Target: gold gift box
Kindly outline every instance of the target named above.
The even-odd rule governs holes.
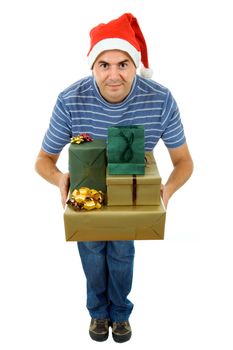
[[[104,206],[100,209],[96,209],[89,211],[82,210],[76,211],[67,206],[64,213],[64,220],[66,239],[68,241],[93,241],[130,240],[160,240],[164,239],[165,222],[166,212],[162,201],[160,201],[160,205],[154,206]]]
[[[107,183],[107,202],[108,206],[114,206],[123,205],[127,206],[134,205],[160,205],[160,194],[161,178],[155,161],[152,152],[145,152],[146,161],[145,170],[145,175],[138,175],[134,176],[128,175],[107,175],[106,181]]]

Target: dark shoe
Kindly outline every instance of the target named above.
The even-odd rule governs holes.
[[[99,342],[107,340],[109,333],[109,320],[107,319],[93,319],[92,317],[89,329],[89,334],[92,339]]]
[[[131,338],[132,332],[130,325],[128,321],[124,321],[126,322],[113,322],[112,327],[112,335],[115,342],[122,343],[127,341]]]

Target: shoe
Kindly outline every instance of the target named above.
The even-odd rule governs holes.
[[[132,332],[130,325],[128,321],[123,321],[125,322],[113,322],[112,327],[112,335],[115,342],[122,343],[127,341],[131,338]]]
[[[109,333],[109,320],[107,319],[93,319],[92,317],[89,329],[89,334],[92,339],[96,341],[101,342],[107,340]]]

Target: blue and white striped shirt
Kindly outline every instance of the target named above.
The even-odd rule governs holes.
[[[70,142],[70,138],[81,133],[87,133],[95,139],[100,138],[107,138],[107,131],[108,127],[118,125],[144,125],[145,129],[145,150],[151,152],[161,137],[165,144],[169,148],[174,148],[180,146],[185,143],[185,136],[177,105],[169,90],[152,80],[145,79],[136,75],[131,91],[125,100],[120,103],[112,104],[103,99],[92,76],[81,79],[60,93],[53,111],[49,127],[44,137],[42,145],[42,149],[48,153],[55,154],[60,153],[64,146]]]

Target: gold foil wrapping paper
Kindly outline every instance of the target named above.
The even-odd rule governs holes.
[[[67,206],[64,215],[64,219],[66,239],[68,241],[87,241],[110,240],[160,240],[164,238],[165,221],[166,213],[163,203],[161,201],[159,206],[117,206],[111,207],[103,206],[101,209],[88,211],[75,211],[68,207]]]
[[[108,206],[129,205],[160,205],[160,194],[161,178],[155,161],[152,152],[146,152],[145,157],[146,157],[145,168],[145,175],[138,175],[134,176],[128,175],[107,175],[106,182],[107,180],[107,200]]]

